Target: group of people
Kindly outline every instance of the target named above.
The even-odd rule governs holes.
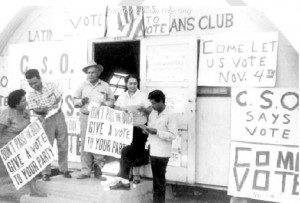
[[[132,74],[128,75],[125,79],[127,90],[120,95],[116,101],[113,93],[108,83],[98,78],[104,70],[102,65],[96,64],[92,59],[87,66],[83,68],[83,72],[87,75],[87,80],[78,87],[74,93],[73,102],[75,108],[80,108],[80,115],[79,119],[80,123],[81,149],[81,172],[77,179],[86,179],[91,177],[91,171],[94,170],[94,177],[102,181],[106,181],[106,177],[102,175],[102,169],[105,164],[105,156],[84,151],[84,145],[89,113],[89,104],[95,102],[102,106],[106,106],[120,110],[133,113],[133,139],[131,145],[124,147],[121,152],[120,167],[116,184],[110,186],[110,190],[130,189],[130,179],[136,184],[140,183],[139,170],[139,166],[148,164],[150,159],[153,177],[153,202],[165,202],[165,195],[166,179],[165,177],[167,165],[171,154],[172,140],[176,138],[178,129],[175,117],[165,104],[165,96],[163,92],[159,90],[154,90],[147,95],[138,89],[139,81],[139,76]],[[54,83],[42,81],[37,69],[30,69],[25,74],[28,83],[33,90],[28,96],[28,109],[33,111],[40,119],[51,145],[53,145],[54,138],[57,140],[59,171],[66,178],[72,177],[68,170],[68,137],[67,128],[64,115],[61,109],[62,97],[62,93]],[[1,135],[0,139],[1,147],[20,133],[30,122],[24,90],[15,90],[8,97],[8,103],[9,107],[0,114],[0,131]],[[46,194],[38,190],[35,183],[36,179],[33,179],[30,183],[31,195],[38,196],[46,196]],[[50,181],[51,167],[49,164],[42,173],[42,181]],[[48,112],[55,110],[53,115],[47,116]]]

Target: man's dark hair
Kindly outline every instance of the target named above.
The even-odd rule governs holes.
[[[151,100],[151,99],[158,103],[161,101],[164,103],[165,103],[165,97],[164,93],[160,90],[155,90],[151,92],[150,92],[148,96],[148,99]]]
[[[26,79],[33,79],[31,78],[37,77],[37,79],[41,79],[39,72],[37,69],[30,69],[26,71],[25,75]]]
[[[14,91],[13,91],[9,94],[7,98],[7,102],[10,108],[16,108],[16,104],[17,105],[21,102],[23,95],[24,97],[26,93],[25,90],[21,89],[19,89]]]
[[[126,76],[124,80],[125,80],[125,84],[127,84],[130,78],[133,78],[137,80],[137,86],[139,86],[140,80],[139,76],[135,74],[130,74]]]

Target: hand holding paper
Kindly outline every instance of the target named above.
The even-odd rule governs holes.
[[[56,107],[50,110],[45,117],[45,119],[46,119],[57,113],[61,108],[62,104],[62,100],[60,100],[60,104],[59,102]]]
[[[157,134],[157,129],[153,128],[149,128],[147,127],[146,129],[149,134]]]

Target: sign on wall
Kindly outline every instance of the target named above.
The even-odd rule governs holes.
[[[274,89],[256,88],[250,88],[244,89],[236,88],[232,88],[232,133],[231,139],[234,140],[241,141],[265,143],[271,144],[298,145],[299,139],[298,117],[299,111],[298,109],[299,105],[299,95],[297,89],[284,89],[278,88]]]
[[[84,146],[84,151],[100,154],[112,156],[119,158],[121,157],[121,151],[123,148],[131,143],[133,134],[133,117],[132,113],[129,114],[125,112],[112,109],[112,108],[96,105],[90,107],[90,111],[89,118],[86,131],[86,136]]]
[[[180,82],[184,81],[186,61],[187,57],[188,58],[185,54],[189,53],[187,44],[169,44],[171,45],[164,46],[158,45],[149,47],[147,51],[147,79],[150,82]]]
[[[225,35],[218,35],[202,36],[200,40],[199,62],[198,81],[198,86],[231,86],[254,87],[270,87],[275,86],[276,76],[277,53],[278,43],[278,33],[259,33],[235,35],[231,34]]]
[[[106,6],[83,6],[83,5],[79,7],[77,6],[66,6],[58,7],[60,6],[47,7],[42,11],[42,15],[35,19],[34,23],[31,23],[29,28],[26,33],[28,35],[26,40],[29,42],[41,42],[61,40],[81,39],[85,39],[98,38],[103,37],[105,32],[106,26]]]
[[[0,149],[0,155],[7,170],[16,188],[19,189],[31,180],[43,170],[49,164],[54,160],[54,153],[46,134],[45,133],[41,123],[37,120],[28,126],[18,135],[12,140]]]
[[[299,97],[298,89],[288,88],[278,88],[274,89],[260,88],[236,88],[232,90],[232,125],[230,161],[229,183],[228,192],[230,195],[277,202],[297,202],[299,197],[299,138],[298,131]]]
[[[143,7],[144,15],[145,36],[165,35],[169,35],[170,17],[170,7],[145,6],[147,7]]]
[[[165,103],[171,111],[175,113],[184,114],[186,109],[186,103],[185,105],[186,99],[186,97],[182,94],[177,94],[167,93],[166,96]]]
[[[298,147],[271,146],[241,143],[231,142],[231,154],[229,190],[228,191],[230,195],[277,202],[288,202],[293,203],[299,201],[299,151]]]

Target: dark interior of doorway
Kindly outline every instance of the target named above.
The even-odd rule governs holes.
[[[114,73],[133,74],[139,75],[140,67],[140,41],[126,41],[122,42],[116,42],[94,43],[94,59],[96,63],[103,65],[105,71],[101,74],[100,78],[105,81],[109,83],[109,82],[112,77]]]

